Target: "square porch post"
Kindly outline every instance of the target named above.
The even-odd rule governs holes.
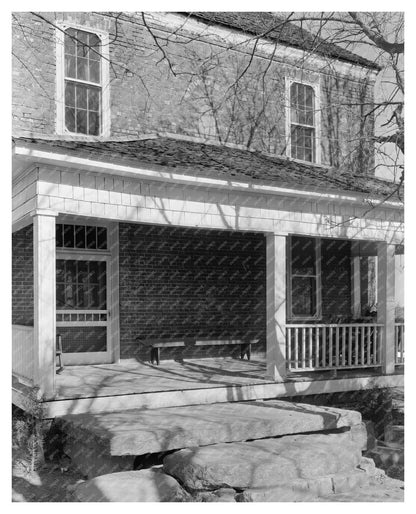
[[[383,374],[390,374],[394,372],[395,366],[395,245],[384,242],[380,242],[377,246],[378,266],[378,272],[377,281],[378,285],[377,318],[378,323],[382,323],[384,327],[381,352],[382,362],[382,370]]]
[[[56,329],[56,247],[55,239],[56,235],[55,222],[56,212],[36,210],[33,214],[34,282],[34,371],[35,383],[40,389],[41,395],[45,398],[53,397],[55,390],[55,369],[56,349],[55,345]]]
[[[286,375],[286,235],[272,233],[266,235],[266,316],[267,320],[266,337],[266,360],[267,368],[266,377],[277,382],[284,382]]]

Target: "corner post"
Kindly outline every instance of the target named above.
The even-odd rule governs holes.
[[[266,235],[266,316],[267,320],[266,345],[266,358],[267,370],[266,377],[277,382],[284,382],[286,375],[286,239],[286,235],[272,233]]]
[[[378,292],[377,321],[385,326],[382,339],[381,355],[382,359],[382,370],[383,374],[390,374],[394,372],[395,366],[395,245],[384,242],[379,242],[377,246],[378,266]]]
[[[52,398],[55,392],[55,369],[56,349],[55,345],[56,329],[56,238],[55,220],[57,213],[45,210],[37,210],[32,213],[33,218],[34,278],[34,333],[35,383],[40,389],[41,395],[45,398]]]

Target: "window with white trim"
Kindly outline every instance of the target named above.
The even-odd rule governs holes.
[[[320,248],[321,240],[317,238],[313,238],[297,236],[291,236],[289,240],[289,277],[288,290],[289,294],[288,311],[288,317],[293,320],[298,319],[318,319],[321,315],[321,295]]]
[[[109,136],[109,99],[108,36],[82,27],[61,25],[57,33],[58,44],[57,49],[57,98],[58,102],[57,117],[57,131],[61,134],[75,134],[91,136]]]
[[[290,157],[309,162],[316,162],[316,106],[315,91],[312,86],[293,81],[290,85]]]

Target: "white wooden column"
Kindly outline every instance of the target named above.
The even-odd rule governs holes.
[[[55,220],[57,213],[45,210],[37,210],[32,214],[33,218],[34,277],[34,365],[35,382],[44,398],[52,398],[55,391],[55,361],[56,349],[55,345],[56,329],[56,265]]]
[[[352,315],[354,319],[361,318],[361,286],[360,265],[359,242],[353,240],[351,247],[351,270],[352,292]]]
[[[286,240],[287,236],[278,234],[266,234],[266,304],[267,329],[266,336],[266,356],[267,370],[266,377],[277,382],[283,382],[286,375]]]
[[[378,289],[377,318],[378,322],[384,324],[384,329],[382,341],[382,368],[384,374],[389,374],[394,372],[395,366],[395,274],[395,245],[389,244],[385,242],[379,242],[377,248],[378,263],[377,274]]]

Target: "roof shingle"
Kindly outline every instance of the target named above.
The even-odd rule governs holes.
[[[217,24],[243,31],[243,32],[257,36],[263,36],[268,39],[278,42],[284,45],[290,46],[347,62],[356,64],[377,70],[381,69],[379,65],[374,62],[353,53],[333,43],[325,41],[321,38],[314,35],[300,27],[286,20],[271,13],[265,12],[190,12],[186,14],[212,24]]]
[[[166,172],[174,169],[176,173],[202,177],[238,180],[260,184],[322,192],[327,191],[347,191],[368,194],[375,197],[385,197],[391,195],[397,188],[396,184],[370,176],[345,173],[332,169],[306,164],[282,157],[217,144],[209,144],[186,139],[163,136],[145,139],[124,141],[117,140],[95,141],[86,141],[30,138],[14,138],[14,141],[36,145],[51,151],[80,155],[103,162],[123,162],[137,166],[154,165],[166,167]]]

